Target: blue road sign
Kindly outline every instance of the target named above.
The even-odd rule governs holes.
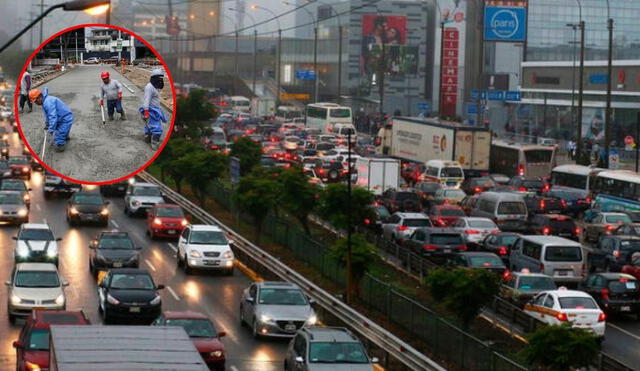
[[[521,92],[519,91],[506,91],[505,94],[505,100],[510,101],[521,101]]]
[[[231,184],[237,184],[239,183],[240,175],[240,159],[236,157],[230,157],[230,172]]]
[[[491,90],[487,91],[487,99],[491,101],[501,101],[505,100],[505,91],[497,90]]]
[[[467,104],[467,114],[470,115],[478,114],[478,105],[477,103],[469,102]],[[486,107],[485,105],[481,105],[482,110],[481,113],[483,113],[486,111]]]
[[[497,41],[524,42],[526,38],[526,27],[527,19],[526,8],[521,7],[486,6],[485,9],[484,39],[488,41]]]
[[[595,73],[589,75],[589,83],[592,84],[606,84],[608,80],[608,77],[606,73]]]
[[[486,100],[487,98],[487,91],[485,90],[480,90],[474,89],[472,90],[471,91],[471,100],[476,101],[479,99],[482,100]]]
[[[295,71],[295,75],[296,79],[303,80],[315,80],[315,71],[312,69],[296,69]]]
[[[418,103],[417,104],[418,110],[423,111],[428,111],[430,107],[429,108],[429,103],[425,102],[420,102]]]

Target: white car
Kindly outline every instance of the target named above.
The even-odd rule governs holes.
[[[25,262],[39,262],[52,263],[58,267],[58,256],[59,252],[57,244],[63,238],[55,238],[50,228],[47,224],[26,223],[21,225],[17,236],[12,237],[16,242],[14,253],[14,258],[16,263]]]
[[[409,238],[416,229],[427,227],[433,227],[433,226],[428,216],[422,213],[401,212],[397,212],[390,216],[386,223],[382,224],[383,239],[394,241],[400,243]]]
[[[184,268],[185,273],[189,274],[194,268],[212,270],[223,270],[228,275],[232,275],[234,271],[234,254],[230,247],[233,242],[228,240],[223,232],[217,225],[189,225],[183,230],[179,238],[178,242],[177,263]]]
[[[96,57],[91,57],[84,60],[84,64],[98,64],[100,63],[100,59]]]
[[[463,234],[466,243],[480,244],[484,239],[487,236],[491,234],[500,232],[499,228],[491,219],[482,217],[460,217],[452,226],[453,228]]]
[[[524,312],[537,319],[547,324],[554,325],[558,325],[570,321],[573,327],[583,328],[591,330],[600,339],[604,338],[606,323],[606,315],[599,307],[596,301],[588,294],[582,291],[568,290],[564,287],[561,287],[557,290],[546,291],[537,295],[529,302],[524,306]]]
[[[55,266],[50,263],[18,263],[15,267],[9,280],[4,283],[8,286],[8,316],[11,323],[15,322],[16,317],[25,317],[31,314],[32,309],[37,308],[59,310],[66,310],[66,300],[63,288],[69,284],[61,278]]]
[[[154,205],[165,202],[159,187],[151,183],[135,182],[128,186],[125,194],[124,203],[124,210],[125,214],[130,215],[141,213],[146,211],[154,206]]]

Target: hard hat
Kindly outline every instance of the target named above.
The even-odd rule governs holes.
[[[151,71],[151,77],[155,76],[159,76],[163,77],[164,75],[163,69],[157,68]]]
[[[107,71],[103,71],[100,76],[102,80],[103,79],[108,78],[110,77],[110,73]]]
[[[28,96],[31,102],[33,102],[35,101],[37,97],[41,95],[41,90],[36,88],[29,91]]]

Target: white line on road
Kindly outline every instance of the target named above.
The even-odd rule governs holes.
[[[168,246],[175,252],[179,251],[178,250],[174,244],[172,243],[168,243]]]
[[[119,228],[119,226],[117,222],[115,220],[111,219],[111,223],[117,228]]]
[[[123,83],[121,84],[124,85],[131,93],[135,93],[134,92],[130,87]]]
[[[156,269],[149,260],[145,259],[145,262],[155,273]]]
[[[176,301],[180,301],[180,299],[176,292],[169,286],[166,287],[169,292],[174,298]]]
[[[230,365],[230,369],[233,371],[238,371],[238,368],[236,366],[232,365],[231,367]]]
[[[640,336],[634,334],[618,326],[614,325],[610,323],[607,323],[607,325],[635,339],[640,341]]]
[[[41,211],[41,206],[38,204],[35,205],[37,210],[40,211]]]

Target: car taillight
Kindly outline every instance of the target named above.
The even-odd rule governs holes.
[[[437,221],[438,225],[443,226],[445,226],[445,223],[443,219],[442,218],[438,218]]]
[[[540,272],[544,272],[544,264],[540,264],[539,267]]]
[[[450,202],[450,200],[448,199],[444,199],[443,202],[445,204],[449,204]]]
[[[407,226],[397,226],[396,229],[400,231],[405,231],[409,229],[409,227]]]
[[[544,200],[540,200],[539,205],[540,209],[544,210],[546,205]]]
[[[618,250],[614,251],[613,251],[612,255],[616,258],[618,258],[620,255],[620,251]]]
[[[519,176],[524,176],[525,168],[524,170],[524,165],[520,164],[518,168],[518,172]]]
[[[559,321],[568,321],[568,318],[566,314],[561,312],[557,314],[556,317]]]
[[[465,230],[465,233],[468,234],[478,234],[481,232],[477,230]]]
[[[579,227],[576,227],[575,230],[575,234],[578,235],[582,232],[581,231]]]
[[[567,203],[566,200],[562,199],[561,202],[562,207],[565,208],[567,207]]]
[[[519,187],[518,190],[523,192],[527,191],[527,188],[525,187]]]
[[[606,231],[612,231],[614,228],[614,226],[612,225],[606,225],[605,228]]]
[[[510,271],[507,269],[505,269],[502,275],[502,278],[505,280],[509,279],[511,275]]]
[[[601,312],[598,317],[598,322],[604,322],[606,319],[606,314],[603,312]]]
[[[437,246],[433,245],[423,245],[423,249],[428,250],[436,250],[437,248]]]
[[[542,231],[544,235],[549,235],[551,231],[551,230],[548,226],[544,226],[546,227],[543,227]]]
[[[371,221],[369,220],[371,219],[365,218],[363,221],[365,225],[369,225]]]
[[[467,245],[459,245],[457,248],[457,250],[462,251],[466,251],[468,249]]]
[[[499,255],[506,255],[508,251],[506,246],[500,246],[498,252]]]
[[[592,198],[588,197],[583,200],[587,203],[591,203],[591,199]]]
[[[474,190],[475,193],[480,193],[482,190],[482,188],[480,187],[475,187]]]
[[[542,189],[543,192],[546,192],[550,190],[550,189],[549,185],[545,185]]]
[[[601,289],[600,293],[603,300],[609,300],[609,290],[606,288],[602,288],[604,289]]]

